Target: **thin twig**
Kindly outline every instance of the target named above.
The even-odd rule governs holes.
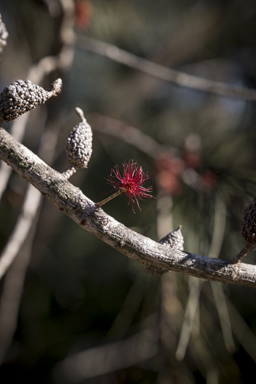
[[[215,199],[214,222],[213,232],[211,244],[210,249],[208,255],[209,257],[218,258],[220,254],[221,249],[224,237],[226,224],[226,213],[227,215],[226,205],[222,198],[217,194]]]
[[[253,244],[247,243],[243,249],[235,256],[232,258],[232,262],[235,264],[240,263],[242,260],[252,248],[253,246]]]
[[[211,282],[211,286],[213,293],[215,304],[217,309],[220,322],[221,326],[222,333],[225,345],[227,349],[230,353],[234,353],[236,349],[234,339],[232,333],[232,328],[229,314],[227,306],[226,297],[223,290],[223,286],[219,283],[213,282]]]
[[[121,308],[112,325],[108,332],[107,338],[115,337],[120,339],[124,337],[130,326],[145,296],[148,286],[149,280],[142,282],[141,276],[138,272],[138,274],[130,288],[125,298]]]
[[[223,291],[221,285],[216,285],[211,282],[215,303],[218,313],[221,325],[223,338],[228,351],[235,351],[235,346],[234,341],[232,336],[230,320]],[[221,248],[224,236],[226,219],[226,206],[220,197],[216,195],[213,236],[209,253],[209,257],[218,258]],[[190,294],[188,300],[183,323],[179,344],[176,353],[177,359],[182,359],[184,358],[190,335],[192,328],[192,321],[197,313],[193,311],[199,306],[195,302],[195,296],[199,301],[199,293],[197,296]],[[193,305],[192,316],[189,316],[189,309],[191,304],[190,301],[193,301]]]
[[[229,314],[227,308],[226,300],[222,285],[211,282],[211,286],[221,326],[224,342],[228,351],[230,352],[234,352],[235,348],[234,340],[232,335],[231,324]],[[218,195],[216,195],[215,204],[214,226],[213,231],[213,235],[210,250],[208,256],[218,258],[220,253],[224,237],[226,222],[226,218],[227,212],[226,205],[222,198]]]
[[[62,173],[63,177],[64,177],[68,180],[74,173],[76,173],[78,168],[74,167],[75,166],[70,166],[67,170]]]
[[[168,68],[137,56],[108,43],[103,42],[86,36],[80,36],[76,43],[76,47],[93,52],[130,67],[143,72],[149,75],[165,81],[171,82],[179,86],[185,87],[226,96],[256,101],[256,91],[254,90],[237,86],[233,86],[225,83],[201,78],[178,71]]]
[[[166,148],[148,135],[143,133],[138,129],[120,120],[112,118],[107,116],[97,115],[93,115],[92,117],[94,129],[98,132],[106,135],[110,135],[120,139],[125,142],[133,146],[142,152],[146,154],[152,158],[156,160],[159,156]],[[168,147],[169,151],[171,149]]]
[[[23,293],[23,289],[27,268],[30,261],[32,249],[32,242],[34,237],[36,226],[35,219],[33,228],[30,232],[25,245],[20,252],[19,257],[16,258],[7,274],[5,279],[0,301],[0,366],[3,362],[6,354],[11,344],[15,330],[16,332],[17,320],[21,298]],[[32,188],[37,192],[34,188]]]
[[[226,298],[228,309],[229,310],[232,327],[233,332],[235,336],[239,342],[248,354],[254,361],[256,364],[256,338],[255,334],[249,327],[239,312],[228,298]]]
[[[21,246],[29,233],[30,229],[35,217],[38,210],[41,199],[40,193],[31,185],[29,185],[25,200],[23,206],[22,212],[19,217],[16,224],[11,236],[10,237],[7,244],[4,249],[1,255],[0,268],[0,279],[4,275],[6,271],[12,263],[19,251]]]
[[[187,302],[186,308],[179,341],[175,355],[178,360],[183,360],[186,352],[192,329],[193,324],[197,311],[199,302],[200,292],[201,292],[200,281],[196,279],[190,277],[190,285],[189,296]]]
[[[74,354],[65,358],[65,359],[56,365],[53,374],[56,381],[61,383],[68,384],[83,382],[87,379],[137,365],[138,364],[142,363],[156,355],[158,351],[158,346],[156,340],[156,336],[153,327],[143,330],[131,337],[120,341],[111,343],[101,346],[94,347]]]

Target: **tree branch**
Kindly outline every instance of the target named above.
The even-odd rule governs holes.
[[[225,96],[238,98],[255,101],[256,99],[256,91],[252,89],[227,84],[222,82],[205,79],[172,69],[137,56],[119,48],[114,45],[107,43],[85,36],[80,36],[78,40],[75,44],[77,48],[83,49],[108,58],[115,61],[159,79],[170,82],[178,86],[185,87],[220,95]]]
[[[231,260],[215,259],[174,249],[156,242],[129,229],[107,214],[101,209],[97,209],[95,203],[85,196],[80,189],[74,186],[64,178],[61,174],[50,167],[28,149],[17,141],[1,127],[0,129],[0,157],[20,175],[35,187],[50,201],[80,226],[128,257],[140,263],[144,269],[150,270],[152,274],[159,275],[168,271],[176,271],[200,278],[218,281],[228,284],[239,284],[256,288],[256,266],[241,263],[235,266]]]

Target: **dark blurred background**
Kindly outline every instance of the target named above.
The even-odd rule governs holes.
[[[126,197],[118,197],[103,207],[106,212],[130,228],[157,241],[181,224],[186,251],[217,257],[230,259],[246,245],[241,235],[242,212],[255,194],[256,170],[256,109],[254,101],[179,86],[161,79],[161,70],[153,76],[107,57],[107,49],[118,57],[125,51],[138,57],[184,73],[228,84],[254,89],[256,84],[256,5],[254,0],[180,0],[128,0],[76,0],[0,0],[0,13],[10,35],[1,55],[0,90],[17,79],[33,79],[47,90],[58,76],[63,79],[63,90],[60,96],[49,101],[28,114],[22,141],[56,170],[63,172],[69,167],[65,152],[66,137],[79,120],[75,112],[76,107],[82,108],[93,130],[93,154],[87,170],[80,170],[69,180],[95,202],[104,199],[111,190],[106,179],[114,165],[121,167],[124,160],[135,159],[152,177],[146,186],[152,185],[155,198],[141,202],[142,212],[133,213]],[[27,235],[21,242],[15,261],[0,282],[0,382],[57,384],[182,383],[252,383],[256,359],[256,315],[255,289],[239,286],[225,286],[174,273],[157,278],[146,273],[138,265],[80,228],[46,200],[41,200]],[[6,183],[0,205],[0,248],[5,251],[24,209],[28,188],[27,183],[13,172]],[[36,72],[43,58],[56,58],[51,70],[44,62],[42,77]],[[4,129],[20,131],[23,117],[11,124],[3,123]],[[254,265],[255,253],[251,251],[244,261]],[[102,50],[101,41],[110,44]],[[123,50],[114,52],[113,45]]]

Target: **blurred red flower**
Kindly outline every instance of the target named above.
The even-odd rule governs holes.
[[[173,157],[170,153],[162,153],[159,157],[156,164],[157,172],[156,177],[156,181],[158,186],[160,190],[166,193],[170,194],[174,196],[179,194],[182,188],[181,182],[180,181],[180,177],[184,171],[185,167],[184,166],[184,162],[181,158],[177,157]]]
[[[92,4],[88,1],[84,0],[77,0],[75,3],[75,14],[76,24],[79,28],[84,29],[85,29],[88,27],[92,16],[93,10]]]

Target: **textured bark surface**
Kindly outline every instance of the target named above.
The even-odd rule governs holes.
[[[211,258],[178,250],[156,242],[129,229],[104,212],[101,208],[97,208],[94,202],[85,196],[80,189],[74,186],[60,173],[51,168],[27,148],[19,143],[1,127],[0,130],[0,158],[13,168],[16,172],[36,188],[50,201],[80,226],[128,257],[140,263],[146,271],[156,276],[169,271],[181,272],[199,278],[213,280],[228,284],[238,284],[247,286],[256,287],[256,266],[242,263],[233,264],[231,260]]]

